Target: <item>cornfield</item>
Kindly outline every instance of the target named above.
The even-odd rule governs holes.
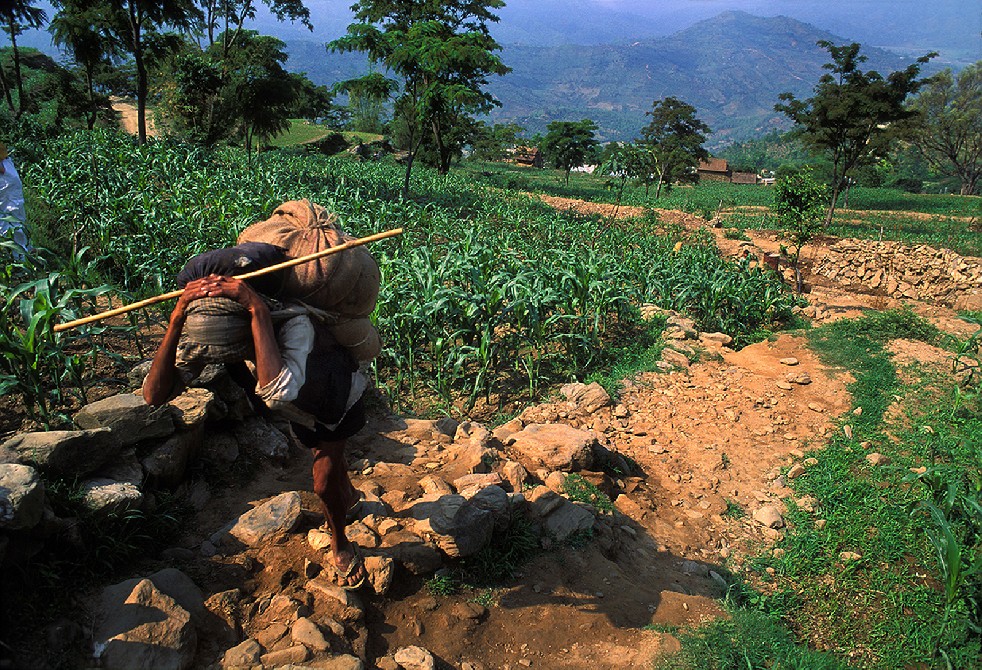
[[[408,202],[398,199],[402,168],[394,163],[365,164],[285,150],[266,152],[250,167],[237,149],[207,150],[167,140],[137,146],[130,138],[106,131],[58,137],[39,149],[33,162],[25,162],[25,182],[51,214],[41,225],[60,255],[79,265],[86,258],[91,270],[47,303],[57,312],[87,313],[92,291],[104,296],[108,283],[127,296],[142,297],[174,288],[174,276],[190,256],[211,248],[232,245],[240,229],[266,217],[280,201],[307,198],[337,212],[348,231],[359,236],[402,226],[406,234],[371,248],[383,273],[383,289],[374,317],[386,347],[376,363],[378,377],[394,399],[437,402],[443,411],[469,412],[480,398],[488,400],[521,393],[533,396],[557,381],[579,378],[604,360],[603,354],[651,326],[640,321],[639,305],[648,303],[690,314],[704,330],[729,332],[742,344],[789,319],[795,302],[776,278],[744,263],[722,259],[707,238],[677,232],[655,236],[653,222],[640,221],[616,228],[600,220],[556,212],[526,196],[505,193],[461,177],[416,170]],[[43,291],[8,293],[5,318],[17,321],[18,301],[36,299]],[[73,364],[66,357],[64,368],[47,383],[70,376]],[[56,358],[65,347],[54,337],[48,341]],[[39,282],[53,270],[37,267]],[[25,321],[14,329],[26,333]]]

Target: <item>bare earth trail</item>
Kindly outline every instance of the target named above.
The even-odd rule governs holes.
[[[821,447],[840,416],[850,411],[849,373],[825,368],[800,337],[784,334],[736,351],[705,340],[700,358],[689,369],[666,374],[646,373],[626,382],[618,400],[590,413],[564,399],[528,408],[520,417],[523,423],[562,423],[593,431],[602,445],[634,462],[635,471],[615,482],[601,473],[589,476],[613,498],[616,511],[599,522],[593,541],[581,548],[554,547],[525,566],[517,577],[493,593],[495,604],[487,608],[469,601],[475,595],[433,596],[422,579],[400,571],[388,596],[368,596],[367,635],[352,644],[352,650],[375,660],[403,646],[420,645],[435,654],[439,668],[650,668],[653,656],[678,644],[671,636],[651,628],[652,624],[681,625],[724,615],[716,601],[723,593],[719,572],[738,569],[746,559],[779,539],[782,533],[754,520],[754,513],[768,505],[782,512],[791,492],[780,470],[795,464],[809,466],[807,451]],[[435,431],[432,423],[379,414],[352,442],[355,485],[398,508],[400,501],[419,495],[421,478],[445,473],[453,438]],[[309,491],[309,459],[300,456],[279,470],[267,471],[243,490],[216,492],[184,544],[193,548],[229,518],[284,490]],[[254,569],[249,581],[256,599],[283,593],[309,560],[320,560],[300,536],[257,551],[244,561]],[[855,316],[869,309],[891,306],[883,297],[855,295],[832,284],[814,288],[810,299],[820,304],[821,320]],[[973,328],[945,308],[919,303],[913,308],[940,326],[964,336]],[[219,570],[200,579],[211,592],[238,585]],[[706,221],[677,212],[659,212],[663,222],[705,227]],[[913,350],[922,345],[899,342],[896,355],[943,358],[943,352]],[[597,204],[543,197],[552,205],[595,213]],[[778,244],[765,233],[754,237],[754,246],[765,251]],[[740,245],[717,235],[724,253],[741,254]],[[371,535],[357,522],[348,533],[355,541]],[[305,494],[312,518],[319,515],[313,496]],[[795,500],[806,511],[817,501]],[[617,215],[635,216],[639,213],[622,207]],[[227,570],[244,562],[233,556]]]

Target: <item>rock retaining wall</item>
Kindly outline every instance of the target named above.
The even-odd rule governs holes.
[[[948,249],[937,249],[926,245],[910,246],[895,242],[843,239],[830,246],[827,255],[814,264],[813,273],[835,281],[841,285],[865,289],[899,299],[906,298],[932,302],[957,309],[976,310],[982,309],[982,265],[977,258],[963,257]]]

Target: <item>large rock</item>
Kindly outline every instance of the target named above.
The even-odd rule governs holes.
[[[579,410],[585,413],[593,413],[610,404],[611,398],[604,388],[599,384],[595,382],[588,385],[577,383],[567,384],[561,387],[560,393]]]
[[[136,449],[131,448],[124,451],[115,459],[98,470],[97,476],[113,480],[117,482],[127,483],[138,487],[143,485],[145,474],[141,463],[136,454]]]
[[[257,417],[251,417],[241,423],[237,424],[234,430],[235,438],[243,448],[255,450],[271,460],[278,462],[286,461],[289,451],[289,442],[287,437],[279,430],[262,419]]]
[[[111,429],[107,428],[76,431],[53,431],[26,433],[15,435],[4,442],[0,450],[13,453],[20,463],[35,466],[39,469],[68,479],[84,476],[93,473],[120,453],[122,447]]]
[[[260,665],[260,658],[262,654],[262,648],[256,640],[249,638],[238,645],[227,650],[224,655],[221,664],[222,670],[236,670],[240,668],[248,668]]]
[[[454,444],[448,451],[448,460],[440,470],[445,478],[453,480],[471,474],[482,474],[489,473],[498,459],[497,451],[478,442],[467,441],[461,444]]]
[[[417,646],[410,646],[397,649],[393,656],[395,661],[405,670],[435,670],[436,666],[436,661],[433,655],[427,649]]]
[[[494,521],[495,529],[502,530],[507,527],[511,519],[511,511],[508,493],[500,486],[492,484],[483,487],[472,494],[463,494],[468,498],[470,503],[490,513]]]
[[[545,535],[557,541],[563,541],[575,533],[587,531],[593,527],[595,519],[594,514],[590,511],[573,503],[545,486],[539,486],[526,494],[526,498],[532,518],[539,526]]]
[[[187,467],[193,456],[201,450],[203,430],[199,429],[178,432],[152,450],[150,454],[142,460],[142,465],[148,477],[155,485],[165,487],[175,487],[183,481]]]
[[[197,637],[189,612],[157,588],[150,579],[142,579],[121,601],[104,593],[100,616],[94,632],[96,654],[101,667],[110,670],[184,670],[191,667],[196,649]]]
[[[290,532],[297,526],[302,514],[301,496],[297,491],[283,493],[244,513],[229,526],[216,534],[212,539],[213,544],[226,543],[229,536],[250,547],[258,546],[277,539]]]
[[[596,439],[592,433],[574,428],[564,424],[531,424],[515,435],[512,449],[531,463],[533,469],[541,467],[551,470],[560,470],[570,472],[591,468],[593,464],[593,449]]]
[[[413,517],[418,521],[416,528],[432,536],[439,548],[452,558],[463,558],[477,553],[490,541],[494,528],[495,516],[487,509],[459,495],[444,495],[434,499],[423,498],[412,506]]]
[[[436,547],[426,542],[417,534],[404,530],[387,533],[383,539],[383,546],[387,549],[387,553],[400,563],[412,574],[419,575],[431,573],[440,568],[443,563],[443,556]]]
[[[17,530],[33,528],[41,521],[44,510],[44,487],[35,469],[29,466],[17,464],[0,464],[0,529]]]
[[[193,624],[198,625],[206,619],[208,612],[205,606],[202,593],[195,583],[183,572],[175,568],[165,568],[145,577],[161,592],[171,598],[191,615]],[[101,605],[103,611],[115,607],[126,599],[143,578],[133,578],[108,587],[103,591]]]
[[[119,482],[106,478],[94,478],[82,483],[81,490],[85,507],[95,514],[105,515],[118,514],[134,509],[139,509],[143,502],[143,494],[137,486],[131,483]]]
[[[74,417],[75,424],[84,429],[92,429],[105,427],[111,429],[122,446],[128,446],[144,440],[165,437],[174,432],[175,427],[172,415],[166,407],[153,407],[146,404],[142,397],[131,393],[124,393],[91,403],[82,408]]]
[[[208,389],[200,388],[190,388],[168,403],[177,425],[184,429],[196,428],[204,424],[207,419],[222,419],[226,411],[223,401],[219,400],[214,392]]]

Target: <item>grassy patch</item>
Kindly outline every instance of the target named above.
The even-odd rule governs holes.
[[[769,551],[749,562],[745,580],[738,576],[728,595],[732,618],[677,632],[682,652],[659,660],[657,668],[845,668],[848,663],[885,670],[903,667],[976,668],[980,653],[979,605],[982,601],[982,505],[982,420],[977,395],[959,398],[948,368],[920,366],[899,375],[885,346],[895,338],[916,339],[957,352],[965,346],[908,311],[893,311],[832,323],[808,332],[809,339],[825,363],[849,371],[856,379],[848,386],[860,414],[847,413],[841,421],[850,426],[851,437],[839,429],[826,447],[811,453],[819,462],[790,483],[795,495],[787,500],[787,527],[778,557]],[[813,514],[797,507],[793,499],[807,494],[819,502]],[[874,450],[890,459],[889,463],[873,466],[865,457]],[[728,505],[727,516],[738,514],[736,506]]]
[[[513,577],[518,569],[539,552],[540,548],[537,535],[529,520],[520,516],[514,516],[506,528],[495,532],[490,543],[478,553],[463,560],[459,566],[458,577],[460,581],[472,588],[484,588],[498,586],[504,581]]]
[[[600,512],[612,513],[614,508],[613,504],[609,497],[596,486],[579,474],[573,473],[566,478],[563,485],[564,494],[572,501],[584,503],[592,506]]]
[[[705,625],[672,631],[682,646],[681,652],[660,657],[654,667],[667,670],[751,670],[775,668],[818,670],[844,670],[850,666],[832,655],[807,649],[796,645],[792,635],[774,618],[759,612],[742,610],[733,612],[729,619],[715,621]]]
[[[889,312],[826,325],[809,333],[811,342],[825,362],[850,370],[857,377],[849,389],[862,414],[846,414],[852,437],[839,430],[824,450],[813,453],[819,463],[791,483],[797,496],[808,494],[820,501],[817,514],[809,514],[789,503],[789,529],[780,547],[785,551],[779,558],[764,554],[753,565],[754,572],[765,586],[754,606],[781,614],[801,636],[816,645],[830,644],[835,652],[861,657],[867,666],[879,668],[909,667],[911,663],[939,664],[946,655],[954,667],[969,667],[979,652],[979,637],[970,631],[971,614],[962,600],[947,602],[936,584],[944,571],[930,542],[930,518],[913,510],[930,495],[927,487],[912,482],[911,468],[945,468],[945,485],[967,493],[971,485],[958,473],[979,472],[982,422],[975,413],[950,421],[953,384],[944,371],[918,370],[915,382],[902,382],[884,346],[897,337],[953,346],[939,331],[909,312]],[[870,466],[865,456],[874,450],[890,458],[890,465]],[[979,551],[978,538],[963,533],[968,552]],[[860,555],[858,560],[843,558],[843,551]],[[763,571],[773,567],[773,577]],[[947,621],[939,614],[948,611]]]
[[[287,147],[314,141],[322,138],[335,131],[326,125],[315,124],[305,120],[299,119],[291,119],[289,129],[271,139],[270,144],[275,147]]]

